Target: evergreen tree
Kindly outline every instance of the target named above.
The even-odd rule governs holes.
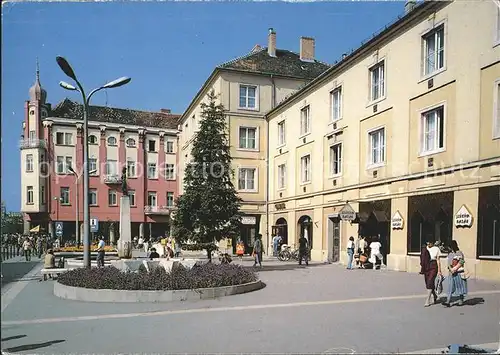
[[[195,243],[199,249],[205,249],[211,262],[211,252],[216,248],[214,242],[226,238],[230,238],[237,235],[241,221],[240,207],[241,201],[232,182],[233,172],[231,168],[231,160],[226,119],[223,105],[216,103],[216,96],[213,90],[208,95],[208,104],[202,103],[202,112],[199,130],[195,135],[191,152],[192,162],[186,166],[184,181],[184,193],[176,200],[177,210],[173,220],[173,232],[177,242],[184,243],[189,240]]]

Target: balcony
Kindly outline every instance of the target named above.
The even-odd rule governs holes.
[[[104,183],[107,184],[113,185],[122,183],[122,180],[120,175],[112,174],[106,174],[104,178]]]
[[[47,145],[46,140],[42,139],[21,139],[19,145],[21,150],[24,149],[35,148],[39,148],[46,149]]]
[[[175,207],[161,206],[145,206],[144,211],[145,215],[170,215],[170,214],[174,208]]]

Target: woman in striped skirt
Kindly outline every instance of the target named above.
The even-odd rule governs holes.
[[[449,254],[447,259],[448,263],[449,274],[448,279],[448,289],[447,302],[442,304],[447,307],[451,307],[451,300],[452,296],[459,296],[459,301],[458,305],[462,305],[467,294],[467,280],[462,277],[464,270],[463,266],[465,262],[465,258],[464,254],[460,251],[457,242],[453,239],[450,246],[452,250]]]

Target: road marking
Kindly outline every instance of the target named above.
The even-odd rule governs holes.
[[[29,279],[34,277],[38,273],[39,273],[43,266],[42,264],[35,266],[30,272],[25,275],[18,281],[14,282],[12,286],[10,286],[6,292],[2,292],[1,309],[2,314],[8,306],[19,294],[28,284],[30,282],[23,281],[23,279]]]
[[[266,309],[288,308],[297,307],[306,307],[324,305],[346,304],[353,303],[388,301],[400,300],[423,299],[428,295],[413,295],[371,298],[358,298],[339,300],[316,301],[276,304],[259,305],[237,306],[227,307],[205,308],[188,309],[180,310],[171,310],[147,312],[122,314],[109,314],[86,316],[82,316],[59,318],[52,318],[12,321],[2,321],[2,326],[34,324],[40,324],[66,322],[84,321],[91,320],[115,319],[141,317],[163,316],[183,314],[189,314],[215,312],[242,311]],[[500,290],[491,290],[485,291],[470,292],[469,295],[483,295],[500,294]]]

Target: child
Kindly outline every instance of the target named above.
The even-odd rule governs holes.
[[[244,248],[244,244],[241,240],[237,243],[236,248],[236,252],[238,257],[242,262],[242,258],[244,253],[245,246]]]

